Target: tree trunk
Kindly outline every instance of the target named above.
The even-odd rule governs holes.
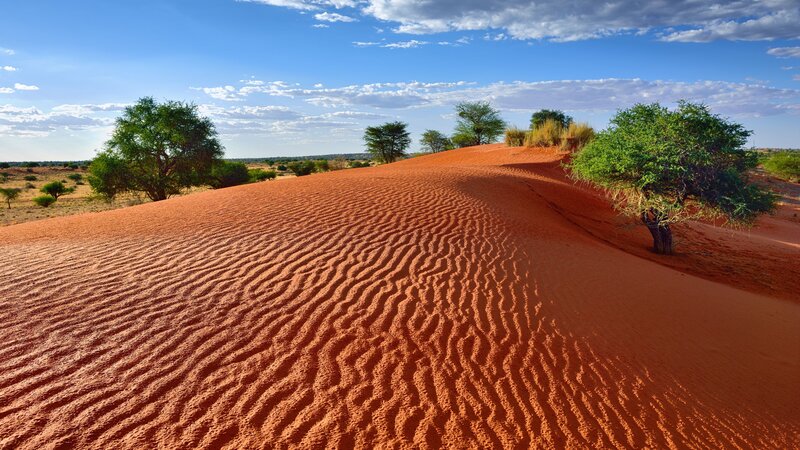
[[[653,249],[655,253],[667,255],[673,255],[673,242],[671,229],[668,223],[661,223],[658,219],[658,214],[651,211],[649,212],[643,212],[641,217],[643,222],[647,227],[650,232],[653,239]]]

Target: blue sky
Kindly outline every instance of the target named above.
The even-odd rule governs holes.
[[[640,2],[635,0],[590,1],[452,0],[422,2],[409,0],[318,0],[48,1],[30,0],[0,5],[0,161],[88,159],[104,144],[121,109],[143,96],[193,102],[216,123],[228,157],[249,157],[361,152],[363,127],[391,120],[407,121],[415,139],[428,127],[450,133],[454,126],[453,105],[461,100],[490,100],[510,123],[525,127],[532,112],[541,108],[564,109],[578,120],[603,129],[615,110],[640,102],[658,101],[670,105],[682,98],[708,103],[717,112],[754,129],[753,146],[800,147],[800,4],[797,0]]]

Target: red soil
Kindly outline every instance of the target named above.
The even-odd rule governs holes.
[[[140,448],[381,447],[527,448],[531,447],[788,448],[800,446],[800,226],[789,205],[752,231],[732,231],[697,223],[678,228],[680,255],[670,258],[650,254],[645,229],[617,216],[600,194],[566,181],[555,153],[488,145],[421,157],[382,167],[353,170],[207,192],[125,209],[28,223],[0,229],[0,448]]]

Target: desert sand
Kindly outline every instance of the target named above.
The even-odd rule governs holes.
[[[441,448],[798,448],[800,441],[800,225],[790,204],[752,230],[729,230],[698,222],[678,228],[677,257],[651,255],[647,231],[636,223],[617,216],[600,193],[566,180],[555,152],[490,145],[451,151],[378,167],[319,174],[278,183],[258,183],[115,210],[0,227],[0,448]]]

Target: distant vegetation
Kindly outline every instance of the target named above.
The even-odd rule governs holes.
[[[99,154],[90,167],[89,183],[97,193],[112,198],[122,192],[142,192],[153,201],[163,200],[180,193],[181,189],[211,183],[211,170],[223,155],[223,149],[217,138],[217,133],[211,120],[198,116],[196,105],[170,101],[159,104],[153,98],[145,97],[132,106],[127,107],[121,117],[117,119],[112,138],[106,143],[106,150]]]
[[[247,167],[244,163],[225,161],[218,161],[212,168],[209,183],[213,189],[225,188],[248,183],[250,180],[250,174]]]
[[[454,148],[453,142],[444,134],[438,131],[429,129],[423,133],[420,142],[422,151],[429,153],[437,153],[443,151],[449,150]]]
[[[793,182],[800,182],[800,151],[779,151],[767,155],[763,163],[763,167],[770,173],[775,176]]]
[[[368,151],[374,159],[381,163],[391,163],[406,156],[406,152],[411,142],[410,134],[407,130],[407,123],[396,121],[398,122],[389,122],[379,126],[367,127],[363,137]]]
[[[294,161],[288,164],[287,168],[297,176],[307,176],[316,171],[316,164],[310,160],[304,161]]]
[[[617,113],[608,129],[599,133],[584,149],[576,154],[568,166],[576,179],[588,181],[608,190],[617,208],[622,212],[638,218],[646,225],[652,236],[654,251],[661,254],[673,254],[672,224],[701,217],[726,218],[732,223],[750,224],[760,214],[772,211],[775,204],[775,195],[748,180],[748,171],[758,165],[756,152],[746,150],[744,146],[751,133],[742,126],[715,115],[704,105],[680,102],[677,110],[671,111],[657,104],[640,104]]]

